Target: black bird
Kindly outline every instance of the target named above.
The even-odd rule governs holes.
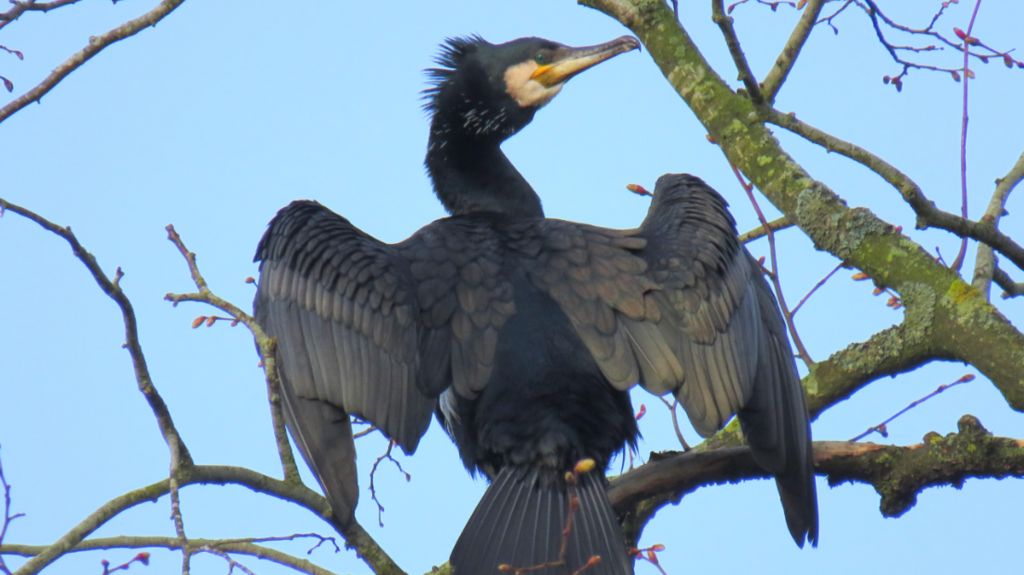
[[[502,564],[517,568],[548,566],[537,574],[571,573],[598,555],[601,562],[587,570],[588,575],[633,573],[619,527],[605,492],[605,468],[614,452],[635,444],[638,432],[627,390],[637,383],[657,394],[674,393],[702,436],[715,432],[736,412],[758,463],[776,477],[790,532],[797,543],[817,542],[818,526],[808,418],[792,354],[777,305],[755,261],[739,242],[724,199],[695,176],[667,174],[658,180],[648,216],[637,230],[614,230],[545,218],[538,196],[500,149],[500,143],[523,128],[572,76],[617,54],[639,48],[638,40],[628,36],[594,47],[574,48],[534,37],[496,45],[474,36],[446,42],[426,94],[432,118],[426,164],[437,195],[451,216],[431,223],[403,242],[384,245],[316,202],[296,201],[276,214],[258,248],[261,276],[255,303],[257,318],[277,341],[288,427],[329,498],[337,521],[350,522],[358,496],[350,413],[371,421],[408,452],[414,451],[435,410],[456,443],[467,469],[486,474],[492,482],[456,544],[450,559],[458,575],[496,573]],[[579,504],[565,543],[562,534],[571,499]],[[578,462],[590,459],[597,465],[592,471],[566,475]]]

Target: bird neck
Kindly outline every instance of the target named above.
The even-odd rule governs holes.
[[[448,212],[453,215],[464,215],[480,213],[491,213],[518,218],[534,218],[543,217],[543,210],[538,195],[500,149],[502,138],[493,136],[483,137],[468,135],[435,116],[432,126],[425,163],[433,183],[436,194]]]

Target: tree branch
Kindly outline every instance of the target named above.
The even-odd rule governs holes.
[[[296,557],[273,548],[242,540],[226,540],[193,538],[189,540],[187,547],[182,547],[179,540],[174,537],[148,536],[120,536],[92,539],[83,541],[67,552],[72,553],[108,549],[136,549],[161,548],[186,552],[191,555],[214,551],[245,555],[273,562],[310,575],[333,575],[332,572],[317,565],[308,560]],[[46,546],[12,544],[0,547],[0,553],[29,557],[33,557],[44,551]]]
[[[950,231],[959,236],[972,238],[993,247],[1020,268],[1024,270],[1024,248],[1009,237],[999,232],[992,221],[975,222],[937,208],[916,183],[895,167],[865,149],[824,132],[798,119],[792,114],[785,114],[773,109],[761,109],[767,121],[784,128],[830,151],[834,151],[863,165],[877,174],[894,187],[914,211],[917,217],[916,228],[923,229],[933,227]]]
[[[794,226],[785,215],[774,220],[768,222],[767,226],[761,225],[739,235],[738,239],[742,243],[747,243],[766,236],[769,229],[774,232]]]
[[[793,67],[818,19],[826,0],[809,0],[803,11],[801,17],[790,36],[761,85],[761,91],[764,101],[769,103],[773,102]]]
[[[155,415],[159,429],[173,456],[178,457],[183,465],[191,465],[192,459],[176,427],[166,404],[153,383],[138,336],[137,321],[132,304],[119,285],[123,272],[118,268],[112,280],[103,271],[93,255],[84,248],[69,227],[62,227],[27,209],[0,198],[0,213],[7,210],[26,218],[64,239],[70,246],[74,254],[85,266],[103,292],[117,304],[121,312],[125,330],[125,341],[124,346],[130,354],[138,387]]]
[[[880,509],[884,516],[895,517],[903,514],[916,503],[917,494],[929,487],[944,485],[961,486],[967,477],[988,478],[1024,477],[1024,440],[992,436],[973,416],[965,415],[958,423],[958,432],[943,436],[930,432],[923,443],[909,446],[888,446],[869,443],[833,442],[814,442],[814,459],[817,473],[828,478],[830,486],[852,481],[871,484],[881,496]],[[608,494],[617,513],[626,516],[627,534],[637,540],[647,519],[666,503],[676,503],[686,494],[704,486],[732,483],[754,478],[766,478],[771,476],[755,463],[748,447],[727,447],[710,450],[653,454],[648,463],[611,480]]]
[[[281,497],[305,507],[320,516],[345,537],[348,546],[355,549],[360,557],[379,575],[404,573],[370,535],[354,519],[349,526],[335,523],[326,499],[310,490],[293,478],[278,481],[244,468],[205,466],[196,466],[175,427],[168,408],[152,382],[138,338],[136,320],[131,303],[118,284],[122,275],[120,268],[113,280],[109,279],[98,265],[94,256],[83,247],[69,228],[59,226],[31,211],[0,198],[0,210],[8,210],[34,222],[67,241],[78,259],[84,264],[100,287],[121,309],[126,331],[126,345],[131,355],[138,385],[154,413],[171,455],[171,470],[168,479],[133,491],[110,500],[21,567],[14,575],[34,574],[73,548],[96,529],[120,513],[144,501],[151,501],[187,485],[196,483],[239,484],[257,491]],[[208,292],[193,298],[186,294],[179,300],[217,302],[230,314],[232,309],[243,317],[241,310],[209,293],[204,281],[199,275],[200,287]],[[183,569],[188,571],[189,546],[180,523],[180,510],[172,509],[176,528],[178,545],[185,550]],[[180,245],[193,268],[195,259]],[[260,328],[253,320],[251,328]]]
[[[185,0],[162,0],[159,5],[140,17],[128,21],[99,36],[91,37],[87,45],[58,66],[39,84],[0,109],[0,123],[32,102],[39,102],[41,98],[71,73],[107,47],[121,40],[131,37],[145,28],[155,25],[182,4]]]
[[[182,301],[200,302],[214,307],[229,315],[236,321],[243,323],[251,332],[255,340],[264,371],[271,411],[272,425],[284,479],[291,482],[301,483],[298,470],[285,427],[279,374],[277,370],[276,355],[276,340],[268,336],[254,318],[233,304],[212,292],[198,267],[195,254],[187,249],[172,224],[165,227],[168,233],[168,238],[177,248],[185,260],[198,292],[182,294],[167,293],[164,299],[171,302],[176,306]]]
[[[994,271],[993,275],[993,279],[1004,291],[1002,298],[1009,298],[1024,295],[1024,282],[1014,282],[1010,276],[1003,270],[997,267]]]
[[[764,101],[759,84],[752,71],[740,44],[738,37],[732,24],[734,20],[724,12],[723,0],[712,0],[712,20],[717,24],[721,31],[738,73],[738,79],[742,81],[751,99],[756,102],[760,103]]]
[[[39,2],[36,0],[27,0],[19,1],[11,0],[12,7],[4,12],[0,13],[0,29],[16,20],[24,13],[33,11],[40,12],[47,12],[54,9],[77,3],[81,0],[56,0],[49,2]]]
[[[347,546],[356,550],[357,554],[379,575],[403,573],[379,545],[357,522],[353,521],[351,526],[341,527],[334,524],[327,499],[304,486],[276,479],[245,468],[228,466],[195,465],[178,471],[177,480],[180,487],[192,485],[236,485],[246,487],[256,492],[291,502],[305,508],[327,522],[345,537]],[[128,492],[110,500],[80,522],[54,543],[47,546],[21,567],[14,575],[28,575],[36,573],[78,545],[95,530],[117,515],[141,503],[155,501],[159,498],[170,493],[170,479],[165,479]],[[181,542],[178,537],[170,538],[180,548]],[[190,539],[188,544],[193,547],[196,540]],[[6,545],[0,548],[0,552],[6,552]]]
[[[999,221],[1005,212],[1005,206],[1010,193],[1024,177],[1024,153],[1022,153],[1006,176],[998,180],[992,197],[980,221],[991,223],[992,227],[998,227]],[[980,243],[977,249],[976,263],[972,285],[984,294],[985,298],[989,299],[990,285],[996,274],[995,256],[991,247],[986,244]],[[1013,290],[1000,283],[1006,292],[1012,294]]]

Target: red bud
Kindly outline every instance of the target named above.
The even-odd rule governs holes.
[[[627,184],[626,189],[636,194],[644,196],[653,196],[653,194],[651,193],[642,186],[638,184]]]

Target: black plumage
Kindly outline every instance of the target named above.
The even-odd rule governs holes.
[[[638,433],[627,391],[638,382],[653,393],[675,393],[701,435],[713,433],[737,412],[758,463],[776,476],[789,527],[796,542],[817,541],[817,514],[807,414],[794,363],[777,305],[756,263],[739,242],[724,200],[695,176],[670,174],[658,179],[649,213],[639,229],[615,230],[544,218],[539,197],[500,150],[500,143],[523,127],[575,74],[639,44],[628,36],[596,47],[572,48],[533,37],[495,46],[476,37],[448,41],[426,94],[432,119],[426,163],[438,197],[451,214],[397,244],[383,244],[316,202],[294,202],[276,215],[257,250],[262,274],[255,303],[257,318],[277,340],[288,427],[324,489],[339,522],[350,521],[358,496],[349,413],[373,422],[406,451],[413,452],[435,409],[457,445],[466,467],[493,480],[451,554],[459,574],[497,573],[500,563],[522,568],[558,561],[571,499],[579,503],[565,546],[564,564],[535,571],[542,574],[571,573],[596,555],[602,561],[585,572],[592,575],[632,573],[620,532],[604,490],[604,469],[614,452],[634,444]],[[565,474],[585,458],[595,460],[595,469],[572,477]]]

